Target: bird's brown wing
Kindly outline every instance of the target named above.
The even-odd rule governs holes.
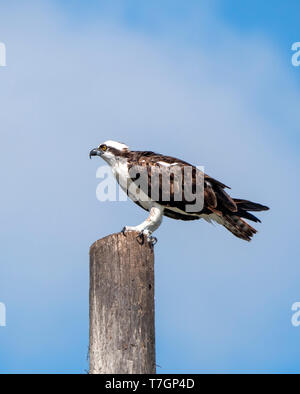
[[[173,157],[156,154],[152,152],[139,152],[138,157],[130,162],[129,171],[136,167],[131,180],[138,185],[145,194],[164,207],[177,210],[179,215],[186,214],[217,213],[224,208],[234,212],[238,210],[234,200],[223,190],[228,186],[203,173],[196,167],[182,160]],[[191,211],[192,204],[196,202],[190,198],[197,195],[199,199],[202,198],[202,204],[200,210]],[[141,176],[145,179],[145,175],[147,181],[141,182]],[[197,192],[202,193],[199,197]],[[140,169],[140,171],[135,170]]]
[[[168,216],[174,219],[187,220],[194,220],[203,217],[211,218],[226,228],[237,237],[247,241],[250,241],[256,230],[247,223],[243,218],[257,222],[260,220],[247,211],[260,211],[270,209],[267,207],[247,200],[233,199],[224,189],[229,187],[204,173],[197,168],[184,161],[168,156],[159,155],[152,152],[138,152],[134,160],[132,160],[130,166],[140,166],[143,171],[146,181],[140,184],[141,190],[149,197],[164,207],[164,215]],[[193,205],[196,201],[190,200],[191,194],[187,197],[185,193],[185,186],[191,193],[196,195],[202,199],[202,207],[198,209],[198,204],[194,205],[195,209],[193,212]],[[139,184],[139,176],[131,178],[135,184]],[[165,180],[170,180],[166,189]],[[156,193],[153,197],[153,189]],[[139,202],[135,202],[139,205],[142,206]],[[173,173],[175,168],[177,172]]]

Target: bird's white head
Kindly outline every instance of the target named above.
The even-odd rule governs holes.
[[[129,147],[126,145],[122,143],[110,140],[107,141],[99,145],[98,148],[92,149],[89,154],[90,158],[93,156],[99,156],[104,159],[107,163],[111,165],[119,158],[126,157],[126,155],[129,151]]]

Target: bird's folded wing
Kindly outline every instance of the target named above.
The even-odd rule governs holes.
[[[224,190],[227,186],[203,173],[196,167],[177,159],[165,156],[153,155],[146,156],[141,156],[135,164],[135,172],[131,175],[131,179],[149,198],[166,207],[175,208],[183,212],[186,212],[186,206],[191,204],[193,196],[200,198],[198,194],[202,194],[203,204],[202,213],[219,213],[224,209],[235,212],[237,207],[234,201]]]

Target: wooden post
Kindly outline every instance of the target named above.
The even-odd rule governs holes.
[[[156,373],[155,352],[154,306],[154,257],[153,248],[146,242],[141,245],[136,238],[138,234],[134,232],[128,232],[125,236],[121,233],[110,235],[95,242],[90,249],[90,374],[151,374]]]

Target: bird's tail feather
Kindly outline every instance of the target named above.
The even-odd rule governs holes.
[[[253,235],[257,233],[257,230],[251,226],[245,221],[240,217],[236,215],[225,215],[223,218],[223,226],[227,229],[234,235],[239,238],[248,241],[250,241]]]
[[[223,226],[229,230],[233,234],[237,237],[247,241],[250,241],[252,237],[258,231],[248,224],[243,218],[257,222],[261,222],[257,217],[247,211],[264,211],[269,209],[268,207],[260,204],[245,200],[235,199],[234,200],[238,208],[237,212],[231,213],[224,215],[223,220]]]
[[[270,208],[261,204],[256,203],[246,200],[237,199],[233,199],[239,209],[242,209],[248,211],[264,211],[269,209]]]

